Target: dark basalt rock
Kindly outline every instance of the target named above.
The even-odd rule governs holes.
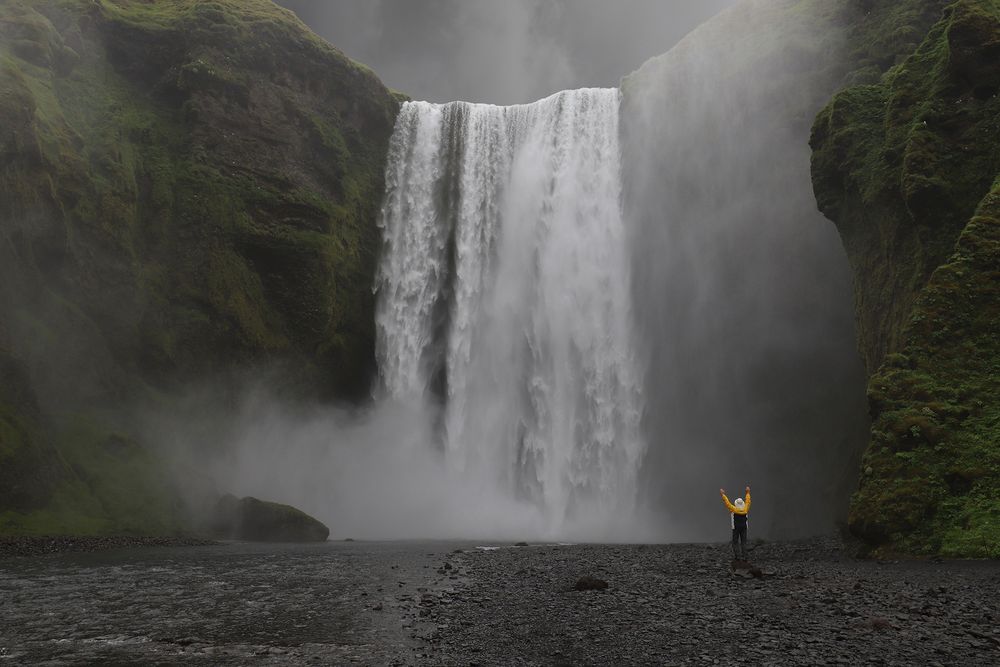
[[[608,589],[608,584],[606,581],[590,576],[584,576],[577,581],[573,588],[575,591],[588,591],[593,590],[602,591]]]
[[[34,557],[50,554],[74,552],[90,552],[151,547],[173,547],[210,546],[217,543],[202,538],[182,536],[145,537],[137,536],[0,536],[0,559],[8,557]]]
[[[329,535],[329,528],[318,520],[292,506],[265,501],[250,497],[239,499],[232,495],[226,495],[221,498],[217,504],[211,527],[211,532],[219,538],[267,542],[319,542],[326,541]]]
[[[759,568],[747,561],[737,560],[732,561],[732,567],[734,576],[748,579],[753,578],[760,579],[764,577],[764,572]]]

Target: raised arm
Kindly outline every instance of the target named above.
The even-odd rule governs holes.
[[[745,508],[747,512],[749,512],[751,504],[750,486],[747,484],[745,492],[746,493],[745,498]]]
[[[724,489],[720,488],[720,492],[723,502],[727,508],[731,512],[735,512],[738,510],[732,504],[729,500],[725,493]]]

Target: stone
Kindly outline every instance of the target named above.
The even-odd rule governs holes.
[[[593,590],[602,591],[608,589],[608,584],[606,581],[590,576],[583,576],[574,585],[573,589],[577,591],[588,591]]]
[[[210,529],[218,538],[266,542],[325,542],[329,535],[329,529],[323,523],[298,509],[291,506],[247,497],[240,499],[228,494],[218,501]]]

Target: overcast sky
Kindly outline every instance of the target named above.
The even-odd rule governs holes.
[[[621,77],[639,67],[646,59],[664,52],[703,21],[732,4],[736,0],[276,0],[293,11],[316,32],[350,56],[374,69],[386,84],[415,98],[439,102],[457,100],[509,104],[533,101],[563,89],[592,86],[616,86]]]

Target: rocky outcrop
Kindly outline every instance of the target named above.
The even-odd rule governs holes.
[[[37,445],[26,446],[26,423],[39,426],[31,442],[49,441],[60,455],[84,442],[113,457],[124,451],[107,442],[136,442],[117,422],[127,404],[165,401],[191,381],[229,382],[250,370],[267,370],[271,388],[279,393],[346,400],[366,396],[374,366],[373,284],[378,237],[376,224],[384,158],[399,102],[370,71],[311,34],[291,13],[265,0],[169,1],[164,2],[11,0],[0,5],[0,346],[21,369],[40,410],[34,415],[0,401],[0,422],[16,426],[0,430],[0,452],[18,450],[17,466],[48,455]],[[105,471],[81,455],[78,468],[65,478],[80,486],[67,508],[94,494]],[[65,488],[41,485],[31,505],[53,503]],[[127,497],[103,498],[95,511],[105,518]]]
[[[329,535],[329,530],[323,523],[292,506],[265,501],[250,497],[239,499],[231,495],[225,495],[218,501],[211,524],[211,531],[215,536],[225,539],[270,542],[319,542],[326,541]]]
[[[870,377],[868,393],[873,426],[849,520],[850,528],[878,552],[1000,557],[1000,505],[995,492],[1000,486],[1000,276],[1000,210],[997,180],[1000,170],[1000,9],[988,1],[962,0],[935,14],[933,28],[925,20],[942,2],[879,3],[911,17],[909,33],[925,35],[918,47],[902,57],[884,76],[840,92],[819,115],[812,134],[814,187],[821,210],[837,224],[853,268],[859,340]]]

